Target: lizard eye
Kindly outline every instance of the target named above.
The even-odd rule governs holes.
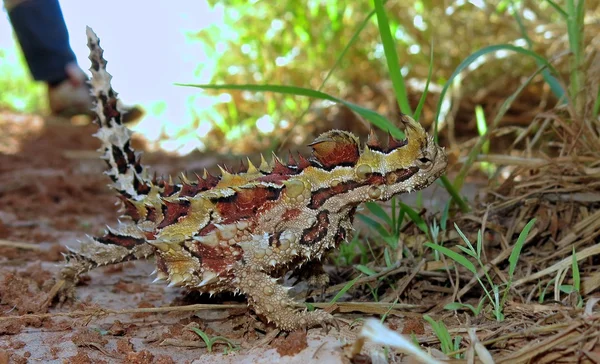
[[[417,166],[422,169],[426,169],[430,167],[432,164],[432,160],[427,157],[424,156],[417,159]]]

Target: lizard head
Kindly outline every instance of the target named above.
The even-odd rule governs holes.
[[[348,171],[342,179],[346,181],[346,188],[338,188],[340,192],[347,193],[354,189],[354,198],[349,199],[355,202],[374,200],[387,200],[395,195],[422,189],[430,185],[445,172],[447,165],[447,157],[443,148],[437,145],[432,137],[428,135],[421,125],[408,116],[403,115],[401,120],[405,127],[406,139],[398,140],[390,136],[387,146],[382,146],[373,132],[362,149],[357,138],[349,132],[334,130],[324,133],[311,144],[314,157],[321,167],[334,173],[336,169]]]

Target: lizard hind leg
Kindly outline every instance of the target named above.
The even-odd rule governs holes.
[[[266,272],[256,270],[254,267],[245,265],[235,273],[236,278],[233,283],[243,293],[247,295],[248,302],[258,314],[264,315],[268,321],[274,322],[278,328],[287,331],[323,325],[327,323],[335,323],[332,315],[324,311],[307,311],[296,308],[296,302],[289,297],[287,288],[278,283],[276,279],[270,276]]]

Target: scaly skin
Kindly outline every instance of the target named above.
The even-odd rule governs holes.
[[[206,173],[193,182],[182,176],[180,184],[148,178],[149,174],[140,163],[139,154],[133,151],[130,145],[131,132],[122,124],[118,98],[110,84],[111,77],[107,71],[97,36],[88,27],[93,92],[96,102],[99,130],[96,135],[102,142],[103,158],[108,166],[107,174],[112,180],[111,187],[118,192],[125,209],[125,219],[114,229],[83,243],[81,249],[70,254],[60,276],[73,284],[80,274],[99,266],[155,256],[157,280],[211,294],[226,291],[245,293],[252,308],[284,330],[315,326],[332,320],[332,316],[324,311],[297,311],[285,288],[276,281],[286,272],[319,261],[323,255],[347,239],[352,230],[352,222],[357,206],[366,201],[385,201],[396,195],[428,187],[446,170],[447,156],[417,122],[406,116],[401,117],[408,139],[399,142],[391,137],[387,147],[381,146],[373,134],[362,148],[356,136],[348,132],[335,130],[324,133],[312,143],[313,155],[309,160],[301,156],[284,163],[276,157],[269,164],[263,158],[258,168],[249,159],[246,171],[234,174],[222,168],[219,178]],[[326,283],[321,274],[315,282]]]

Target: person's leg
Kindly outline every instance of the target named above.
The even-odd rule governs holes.
[[[69,44],[69,36],[58,0],[4,0],[4,4],[33,78],[38,81],[45,82],[48,86],[48,100],[51,111],[56,114],[71,115],[90,112],[92,105],[91,97],[86,82],[87,78],[85,74],[76,63],[76,58]]]
[[[69,43],[69,37],[60,6],[57,0],[4,0],[10,20],[34,80],[42,81],[52,85],[56,85],[69,78],[66,71],[66,66],[77,61]]]

